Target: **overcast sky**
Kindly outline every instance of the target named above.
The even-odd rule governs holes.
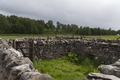
[[[0,13],[7,16],[8,15],[15,15],[20,17],[20,16],[24,17],[28,17],[32,19],[41,19],[45,21],[46,22],[49,20],[53,20],[55,25],[58,20],[60,23],[67,24],[76,24],[79,26],[88,26],[93,28],[95,27],[99,27],[104,29],[108,29],[110,28],[113,30],[119,30],[120,28],[120,0],[0,0]]]

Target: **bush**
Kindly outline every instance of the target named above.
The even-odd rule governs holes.
[[[70,52],[68,55],[68,59],[72,62],[77,62],[78,60],[78,55],[75,53]]]

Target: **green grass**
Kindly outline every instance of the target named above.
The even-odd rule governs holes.
[[[1,35],[3,36],[0,36],[1,38],[6,39],[10,39],[23,38],[47,38],[47,36],[52,37],[50,38],[55,38],[55,36],[56,34],[50,31],[48,32],[47,32],[44,34],[0,34]],[[105,40],[110,39],[117,39],[119,36],[120,38],[120,36],[114,35],[105,35],[91,36],[86,36],[85,34],[85,37],[98,38],[100,37],[102,39],[107,39]],[[57,36],[72,36],[72,34],[70,33],[58,33]],[[80,35],[75,35],[76,37],[80,37]]]
[[[50,33],[48,32],[44,34],[0,34],[1,36],[0,37],[3,39],[10,39],[23,38],[47,38],[48,35],[50,38],[55,38],[56,34]],[[60,33],[56,35],[61,36],[73,36],[70,34],[66,33],[62,34],[64,33]]]
[[[93,72],[99,72],[97,68],[100,64],[100,62],[95,60],[93,60],[87,57],[80,57],[79,55],[78,60],[78,62],[74,62],[70,61],[68,57],[64,57],[56,59],[50,60],[51,61],[46,60],[40,61],[42,62],[36,61],[34,61],[33,64],[34,66],[40,73],[45,74],[49,74],[52,78],[52,80],[81,80],[86,77],[88,73]]]
[[[21,36],[23,37],[19,36],[0,36],[1,38],[6,40],[7,39],[11,39],[24,38],[40,38],[37,36]]]
[[[39,35],[19,35],[15,36],[17,35],[9,36],[0,36],[2,39],[10,39],[23,38],[43,38],[47,39],[47,36],[49,36],[49,37],[54,39],[55,37],[55,35],[51,34],[43,34]],[[113,35],[115,36],[111,35],[105,35],[101,36],[85,36],[85,37],[98,38],[105,39],[105,40],[109,39],[113,39],[116,40],[119,36],[120,38],[120,36]],[[73,35],[67,34],[56,34],[59,36],[71,36]],[[76,37],[80,37],[81,36],[75,35]]]
[[[120,36],[112,35],[101,35],[97,36],[88,36],[94,38],[99,38],[100,37],[102,39],[107,39],[105,40],[109,39],[113,39],[116,40],[119,36],[120,38]]]

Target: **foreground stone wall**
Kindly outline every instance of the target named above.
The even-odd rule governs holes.
[[[37,71],[33,66],[33,63],[29,60],[31,59],[23,57],[22,53],[16,50],[10,46],[8,44],[5,40],[1,39],[0,40],[0,80],[51,80],[51,77],[50,76],[46,74],[42,74],[38,72]]]
[[[90,54],[94,55],[98,58],[102,60],[103,63],[108,64],[112,63],[116,61],[120,58],[120,40],[106,40],[98,38],[82,39],[74,37],[56,37],[56,40],[47,40],[43,38],[38,38],[34,39],[34,48],[35,58],[41,61],[41,60],[46,59],[48,60],[53,59],[67,55],[68,55],[69,52],[73,52],[78,54],[79,55],[84,55],[85,52],[86,54],[86,52]],[[32,39],[30,39],[15,39],[17,40],[28,41]],[[12,44],[12,40],[6,40],[9,42],[9,46],[10,45]]]

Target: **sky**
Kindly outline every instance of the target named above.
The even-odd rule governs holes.
[[[32,19],[36,19],[43,20],[46,22],[49,20],[53,20],[53,21],[56,26],[56,22],[59,21],[60,23],[67,24],[75,24],[79,26],[77,27],[84,26],[82,27],[88,26],[92,28],[99,27],[103,29],[107,29],[111,28],[113,30],[119,30],[120,28],[120,0],[0,0],[0,14],[7,15],[5,16],[15,15],[21,17],[27,17]]]

